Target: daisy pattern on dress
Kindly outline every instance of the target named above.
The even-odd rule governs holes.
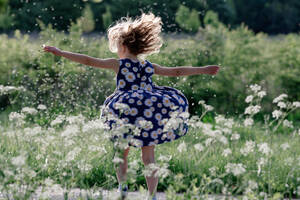
[[[140,79],[143,81],[144,81],[148,78],[145,76],[144,76]]]
[[[127,101],[131,104],[135,103],[135,100],[131,98]]]
[[[140,100],[138,100],[137,103],[137,105],[140,105],[138,106],[142,105],[142,101]]]
[[[139,113],[138,112],[137,108],[131,108],[130,111],[131,116],[135,116]]]
[[[122,74],[124,75],[130,71],[126,68],[122,68],[121,71]]]
[[[167,113],[167,109],[165,108],[164,107],[161,111],[162,114],[166,114]]]
[[[138,85],[132,85],[131,89],[134,90],[138,90],[139,86],[138,88]]]
[[[145,109],[143,115],[144,113],[144,117],[149,118],[153,117],[151,116],[153,115],[151,110],[149,109]]]
[[[140,85],[140,87],[144,89],[146,85],[146,83],[145,82],[141,82]]]
[[[151,100],[152,99],[146,99],[144,102],[146,106],[151,107],[153,104]]]
[[[132,82],[136,79],[134,73],[130,72],[128,72],[125,76],[125,77],[128,82]]]
[[[171,104],[171,102],[169,98],[165,97],[163,99],[163,103],[165,107],[169,107]]]
[[[131,63],[127,62],[126,61],[125,66],[129,68],[130,66],[131,68]]]
[[[162,119],[162,115],[160,113],[156,113],[155,115],[155,119],[158,120],[158,121]]]
[[[152,73],[153,72],[153,68],[152,68],[149,66],[145,68],[145,71],[148,73]]]
[[[142,135],[144,137],[148,137],[150,135],[146,132],[143,132]]]
[[[144,121],[146,119],[143,117],[137,117],[134,123],[136,125],[134,126],[141,127],[140,122],[140,121]]]
[[[151,96],[151,100],[154,102],[158,101],[157,100],[157,97],[155,96]]]
[[[120,88],[124,88],[126,84],[124,80],[122,79],[120,79],[118,83],[118,84]]]
[[[152,86],[149,84],[147,84],[145,88],[147,91],[152,91]]]
[[[152,131],[151,133],[151,137],[152,139],[156,139],[158,136],[157,132],[156,131]]]
[[[140,62],[142,66],[143,67],[148,63],[144,60]]]

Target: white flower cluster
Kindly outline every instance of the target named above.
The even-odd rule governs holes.
[[[262,106],[258,105],[253,106],[251,105],[246,108],[244,113],[247,114],[252,115],[256,114],[260,111],[261,107]]]
[[[240,175],[246,172],[246,170],[243,164],[239,163],[238,164],[232,163],[228,163],[225,167],[227,173],[231,173],[235,175],[236,176]]]
[[[22,108],[21,112],[27,114],[34,115],[38,113],[38,112],[35,108],[25,107],[23,108]]]
[[[4,95],[15,92],[16,91],[25,91],[26,89],[22,86],[18,87],[12,86],[8,86],[0,85],[0,95]]]

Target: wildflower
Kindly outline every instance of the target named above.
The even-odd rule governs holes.
[[[55,120],[54,120],[49,124],[52,126],[54,126],[60,124],[65,120],[65,116],[63,115],[58,115]]]
[[[239,140],[240,136],[238,133],[234,133],[233,135],[232,133],[231,140]]]
[[[272,151],[268,145],[268,143],[260,143],[262,144],[258,144],[258,150],[264,154],[267,155],[271,153],[272,153]]]
[[[47,108],[45,105],[41,104],[39,104],[37,108],[37,109],[42,110],[46,110]]]
[[[283,114],[282,111],[278,110],[274,110],[272,113],[272,117],[277,119]]]
[[[280,95],[273,100],[273,103],[278,103],[278,102],[283,100],[285,98],[289,96],[286,94],[282,94]]]
[[[281,102],[278,102],[277,106],[281,108],[286,108],[286,106],[287,108],[286,103],[279,101]]]
[[[244,126],[248,127],[246,126],[252,126],[254,122],[252,118],[246,118],[244,122]]]
[[[297,108],[299,108],[300,106],[300,102],[296,101],[295,103],[294,101],[292,105]]]
[[[168,156],[160,155],[158,158],[158,160],[163,161],[167,161],[167,162],[171,160],[172,156],[171,155],[167,157]]]
[[[25,117],[25,115],[21,113],[13,112],[12,111],[9,115],[9,120],[12,121],[19,120],[23,120]]]
[[[285,119],[283,122],[283,126],[291,128],[293,128],[293,122],[291,121],[289,121]]]
[[[130,109],[130,108],[127,104],[123,103],[118,103],[118,102],[114,104],[114,108],[120,110],[125,111],[123,110]]]
[[[291,147],[290,146],[288,143],[283,143],[285,144],[281,144],[280,147],[284,150],[285,150]]]
[[[20,155],[16,157],[12,157],[11,162],[12,164],[18,167],[25,165],[25,160],[26,158],[22,155]]]
[[[177,148],[180,153],[187,150],[186,147],[186,146],[185,142],[183,142],[177,147],[179,148]]]
[[[29,114],[34,115],[38,113],[38,112],[35,108],[25,107],[23,108],[22,108],[21,112],[27,114]]]
[[[251,141],[246,141],[245,147],[240,149],[240,152],[245,156],[252,152],[254,152],[255,144],[255,142],[250,140]]]
[[[246,170],[243,165],[244,164],[239,163],[237,164],[233,163],[229,163],[224,167],[226,168],[226,172],[229,173],[231,173],[235,175],[236,176],[240,175],[246,172]]]
[[[205,110],[210,111],[212,111],[214,108],[212,106],[208,105],[204,105]]]
[[[257,96],[261,98],[263,98],[266,94],[266,92],[265,91],[261,91],[257,93]]]
[[[202,144],[200,143],[198,143],[194,145],[194,148],[198,151],[200,152],[203,151],[204,148]]]
[[[230,148],[225,148],[227,149],[224,149],[222,154],[225,158],[226,157],[233,152],[231,150]]]
[[[253,106],[248,106],[245,110],[245,114],[249,114],[252,115],[250,114],[255,114],[259,112],[261,108],[261,106],[257,105]]]
[[[250,95],[246,97],[245,102],[248,103],[252,102],[253,98],[253,95]]]
[[[83,124],[85,119],[85,117],[81,114],[77,115],[79,116],[69,116],[66,118],[66,122],[67,121],[71,124]]]
[[[250,89],[256,93],[260,90],[261,90],[261,86],[256,84],[252,85],[250,85]]]

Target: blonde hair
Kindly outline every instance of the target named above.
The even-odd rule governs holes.
[[[132,18],[128,17],[121,18],[116,24],[108,29],[109,47],[112,52],[117,52],[118,43],[127,47],[132,54],[137,55],[148,55],[153,53],[157,53],[162,45],[162,40],[159,35],[161,31],[162,26],[161,17],[155,17],[153,13],[145,14],[143,13],[141,16],[134,20]]]

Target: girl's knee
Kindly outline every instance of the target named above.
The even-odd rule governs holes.
[[[147,145],[146,147],[142,147],[142,160],[145,165],[147,165],[151,163],[155,163],[154,150],[154,146],[148,147]]]

